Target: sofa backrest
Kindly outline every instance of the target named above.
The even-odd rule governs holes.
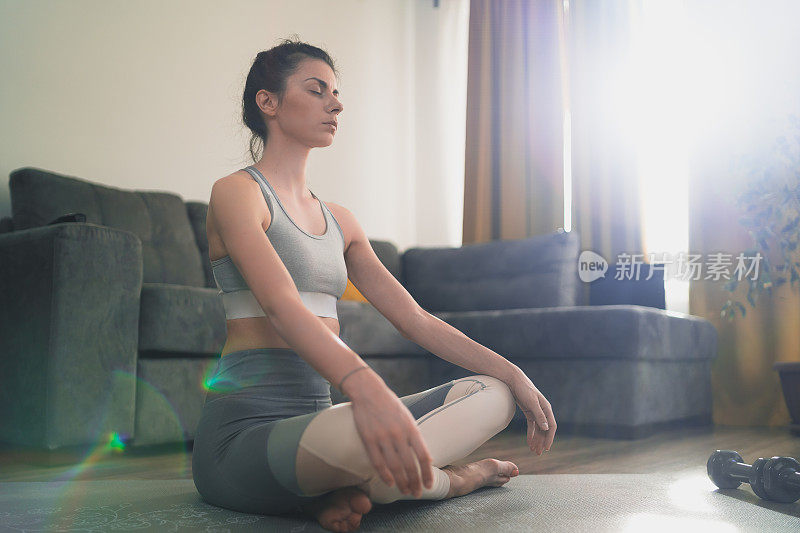
[[[191,225],[196,243],[200,253],[206,287],[216,288],[216,284],[212,273],[209,255],[209,247],[206,228],[206,220],[208,208],[208,203],[199,201],[187,201],[186,205],[188,217]]]
[[[398,249],[394,243],[385,240],[371,239],[369,241],[374,251],[381,262],[387,269],[398,281],[403,282],[403,278],[401,256]]]
[[[583,288],[577,273],[580,242],[577,232],[559,232],[518,240],[508,240],[469,244],[460,247],[428,248],[417,247],[406,250],[402,255],[402,269],[405,287],[416,301],[428,312],[551,307],[581,305]]]
[[[9,176],[13,226],[15,231],[41,226],[64,214],[76,212],[86,214],[86,222],[131,231],[142,240],[143,282],[178,284],[203,287],[206,283],[200,253],[190,222],[186,205],[179,195],[169,192],[145,190],[127,190],[99,184],[75,177],[63,175],[36,168],[24,167],[11,172]]]
[[[558,232],[524,239],[473,244],[452,248],[410,248],[401,254],[391,241],[369,239],[374,251],[383,264],[407,289],[418,303],[428,311],[459,311],[579,305],[581,285],[576,271],[580,243],[576,233]],[[122,189],[32,167],[23,167],[9,173],[13,231],[42,226],[67,213],[84,213],[86,222],[130,231],[141,239],[143,255],[143,281],[216,288],[211,272],[205,226],[208,203],[195,201],[184,202],[178,194],[164,191]]]

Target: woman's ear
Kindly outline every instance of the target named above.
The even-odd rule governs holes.
[[[256,102],[258,106],[264,114],[270,117],[274,117],[277,106],[277,96],[273,93],[262,89],[256,93]]]

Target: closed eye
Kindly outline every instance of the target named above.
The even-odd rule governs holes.
[[[322,93],[321,92],[313,91],[313,90],[309,92],[311,92],[318,95],[322,95]]]

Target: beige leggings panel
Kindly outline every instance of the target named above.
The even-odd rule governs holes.
[[[486,375],[473,375],[448,382],[438,387],[400,398],[415,416],[421,434],[433,459],[434,484],[430,490],[423,485],[421,499],[443,499],[450,488],[449,477],[440,468],[468,455],[506,427],[513,417],[516,407],[515,399],[507,385],[499,379]],[[388,503],[403,499],[416,499],[413,495],[401,493],[396,482],[390,487],[384,482],[373,466],[355,425],[351,402],[344,402],[320,411],[303,432],[299,444],[296,460],[296,473],[298,485],[306,496],[316,496],[341,487],[356,486],[365,491],[374,503]],[[434,391],[453,384],[442,400]],[[424,406],[425,412],[419,412],[419,406]],[[417,472],[421,470],[417,461]]]

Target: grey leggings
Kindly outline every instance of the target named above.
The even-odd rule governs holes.
[[[413,495],[403,494],[396,485],[387,486],[372,465],[355,426],[350,401],[332,406],[329,383],[293,350],[271,348],[234,351],[221,357],[208,381],[208,391],[195,436],[192,458],[192,472],[195,485],[202,498],[210,504],[241,512],[275,515],[301,512],[300,506],[321,498],[328,492],[346,486],[356,486],[365,491],[374,503],[388,503],[402,499],[415,499]],[[503,382],[491,376],[475,375],[447,382],[427,390],[400,398],[415,419],[433,459],[434,483],[430,490],[423,486],[421,499],[443,499],[449,490],[449,477],[439,468],[469,454],[508,425],[513,417],[516,405],[512,394]]]

